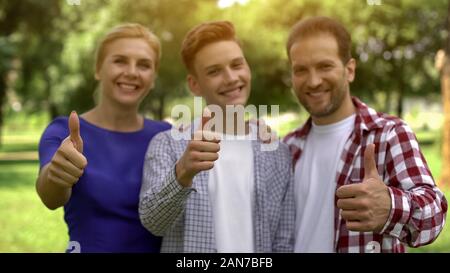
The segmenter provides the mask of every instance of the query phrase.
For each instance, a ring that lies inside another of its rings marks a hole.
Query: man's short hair
[[[186,35],[182,43],[181,52],[182,59],[185,66],[190,73],[195,74],[193,62],[194,62],[195,56],[202,48],[209,44],[221,41],[234,41],[240,46],[241,46],[239,41],[236,36],[234,27],[232,23],[228,21],[214,21],[212,22],[208,22],[198,25],[189,31]]]
[[[313,17],[311,18],[305,19],[298,22],[291,28],[288,38],[286,46],[287,54],[290,61],[290,50],[293,44],[297,42],[302,39],[312,36],[323,34],[329,34],[333,36],[336,40],[338,46],[338,50],[339,56],[343,63],[345,64],[352,58],[351,53],[351,36],[344,26],[339,22],[331,18],[325,17]]]

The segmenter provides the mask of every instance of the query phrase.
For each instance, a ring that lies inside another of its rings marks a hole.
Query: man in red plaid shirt
[[[447,202],[442,192],[437,188],[412,130],[401,119],[377,112],[350,94],[349,84],[354,80],[356,63],[351,56],[351,38],[347,30],[335,20],[324,17],[314,17],[297,23],[291,30],[287,44],[287,51],[292,70],[291,74],[294,91],[299,101],[310,114],[309,120],[300,128],[287,135],[285,139],[292,153],[295,171],[296,219],[296,252],[404,252],[406,244],[412,247],[422,246],[435,240],[444,226],[447,208]]]

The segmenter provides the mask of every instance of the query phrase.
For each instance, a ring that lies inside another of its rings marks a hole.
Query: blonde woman
[[[43,203],[51,210],[64,206],[65,216],[70,238],[70,245],[75,245],[80,252],[159,252],[160,238],[154,236],[141,225],[138,213],[138,207],[144,157],[149,142],[156,133],[170,128],[169,124],[147,119],[138,113],[139,105],[153,87],[157,73],[161,52],[159,39],[148,29],[138,24],[125,24],[114,28],[105,36],[98,46],[96,58],[95,76],[100,86],[100,99],[98,105],[78,117],[74,111],[69,117],[60,117],[53,120],[43,133],[39,146],[40,170],[36,185],[37,191]]]

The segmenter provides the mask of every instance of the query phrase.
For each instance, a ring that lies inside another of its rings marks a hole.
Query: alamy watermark
[[[379,242],[375,241],[371,241],[369,242],[368,242],[365,248],[366,253],[380,253],[381,251],[381,246]]]
[[[200,140],[201,137],[206,140],[211,140],[217,135],[211,134],[202,135],[200,134],[193,134],[195,130],[218,132],[224,132],[224,120],[227,132],[246,132],[246,129],[249,125],[253,133],[243,134],[223,134],[222,137],[227,140],[261,140],[263,143],[260,148],[265,151],[272,151],[277,149],[279,142],[274,136],[274,132],[278,130],[279,109],[279,105],[270,105],[270,114],[268,105],[260,105],[257,107],[254,105],[241,106],[243,105],[227,105],[225,109],[217,105],[211,105],[203,106],[203,102],[201,97],[194,97],[194,104],[193,111],[186,105],[177,105],[172,108],[171,117],[174,121],[174,128],[171,132],[172,138],[176,140]],[[200,124],[196,124],[197,128],[193,128],[192,120],[196,117],[202,117]],[[270,127],[265,124],[263,118],[269,116],[273,122]]]
[[[74,6],[77,5],[77,6],[81,5],[81,0],[66,0],[67,4],[70,5]]]
[[[66,251],[66,253],[81,253],[81,246],[79,242],[77,241],[69,241]]]
[[[382,5],[382,0],[366,0],[367,4],[371,6],[377,6]]]

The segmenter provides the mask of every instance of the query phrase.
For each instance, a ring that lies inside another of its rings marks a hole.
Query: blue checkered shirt
[[[184,152],[188,144],[188,140],[174,140],[170,130],[158,134],[152,140],[148,148],[145,159],[142,186],[140,196],[139,212],[142,224],[152,233],[163,237],[161,252],[216,252],[215,236],[211,205],[208,190],[208,171],[201,172],[194,177],[192,187],[186,188],[181,186],[176,180],[175,165]],[[255,252],[293,252],[294,236],[295,211],[293,193],[293,179],[291,155],[286,144],[280,143],[275,151],[261,151],[261,145],[265,145],[258,141],[252,141],[255,185],[253,213]],[[231,218],[234,211],[229,211]]]

